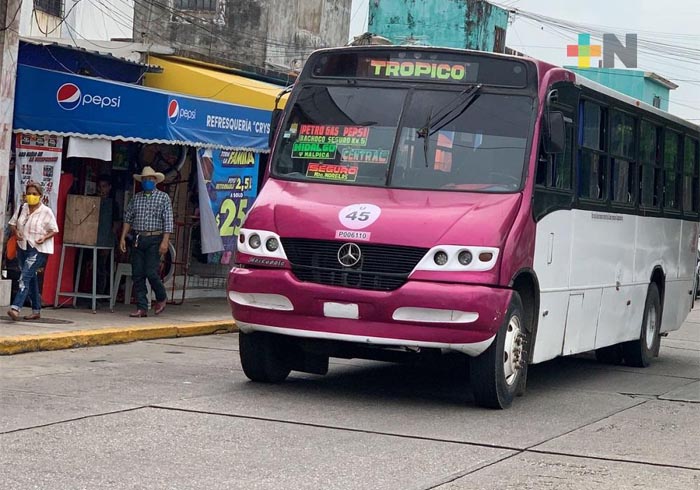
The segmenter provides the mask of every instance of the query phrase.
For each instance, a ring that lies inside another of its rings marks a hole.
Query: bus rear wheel
[[[640,335],[639,339],[631,341],[625,342],[621,344],[624,360],[627,365],[635,367],[647,367],[651,362],[652,358],[658,356],[660,344],[660,332],[662,313],[660,297],[658,286],[654,283],[649,285],[645,304]]]
[[[527,370],[527,358],[525,347],[528,335],[522,302],[519,294],[514,291],[503,323],[490,347],[479,356],[470,360],[470,379],[476,404],[483,407],[499,409],[509,408],[515,396],[522,394],[526,382]]]
[[[245,374],[252,381],[268,383],[280,383],[287,378],[291,370],[291,365],[284,350],[284,344],[278,336],[264,332],[257,332],[247,333],[239,332],[239,351],[242,367]]]

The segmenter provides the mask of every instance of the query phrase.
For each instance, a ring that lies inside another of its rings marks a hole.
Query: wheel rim
[[[509,385],[513,385],[516,381],[522,365],[523,340],[520,319],[516,316],[512,316],[507,326],[506,335],[504,344],[503,363],[505,382]]]
[[[645,340],[647,349],[651,350],[654,344],[657,326],[657,318],[656,309],[655,305],[651,305],[647,313],[646,323],[646,327]]]

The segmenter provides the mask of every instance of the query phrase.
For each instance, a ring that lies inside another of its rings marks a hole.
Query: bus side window
[[[680,209],[680,195],[681,173],[680,158],[682,150],[681,144],[682,140],[681,135],[674,131],[666,129],[665,133],[664,146],[664,201],[663,205],[665,209],[674,210],[676,211]]]
[[[661,128],[644,119],[641,123],[640,138],[640,169],[641,205],[648,208],[658,208],[660,205],[661,181],[660,148],[660,140]]]
[[[566,124],[566,148],[564,152],[560,154],[553,155],[552,187],[564,190],[570,190],[572,187],[572,162],[573,140],[573,124],[568,122]]]
[[[690,137],[686,135],[685,140],[683,180],[683,211],[687,214],[695,214],[698,212],[699,184],[699,164],[700,156],[698,140]]]
[[[636,133],[637,121],[633,116],[613,108],[610,115],[611,143],[610,151],[612,176],[611,181],[611,197],[613,202],[629,205],[633,205],[636,201],[636,187],[635,182],[637,177],[636,166]]]
[[[587,100],[581,103],[582,112],[581,119],[582,120],[580,158],[578,172],[578,194],[581,198],[597,200],[607,200],[608,156],[606,152],[607,128],[607,109]]]
[[[573,126],[573,122],[570,118],[565,118],[566,127],[565,125],[566,142],[565,149],[562,153],[554,154],[549,154],[544,151],[544,145],[540,144],[540,150],[537,164],[535,185],[562,190],[572,190],[572,170],[573,134],[574,130]]]

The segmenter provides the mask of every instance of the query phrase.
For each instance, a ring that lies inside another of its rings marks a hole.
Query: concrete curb
[[[43,334],[0,337],[0,356],[40,351],[68,349],[83,347],[127,343],[136,341],[204,335],[237,332],[237,328],[233,320],[192,323],[181,325],[160,325],[142,326],[138,325],[89,330],[80,330]]]

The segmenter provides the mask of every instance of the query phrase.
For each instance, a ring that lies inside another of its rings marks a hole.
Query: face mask
[[[142,182],[142,186],[143,190],[148,192],[154,190],[155,186],[155,182],[151,180],[143,180]]]
[[[41,196],[35,195],[26,195],[26,203],[32,206],[39,204],[41,199]]]

